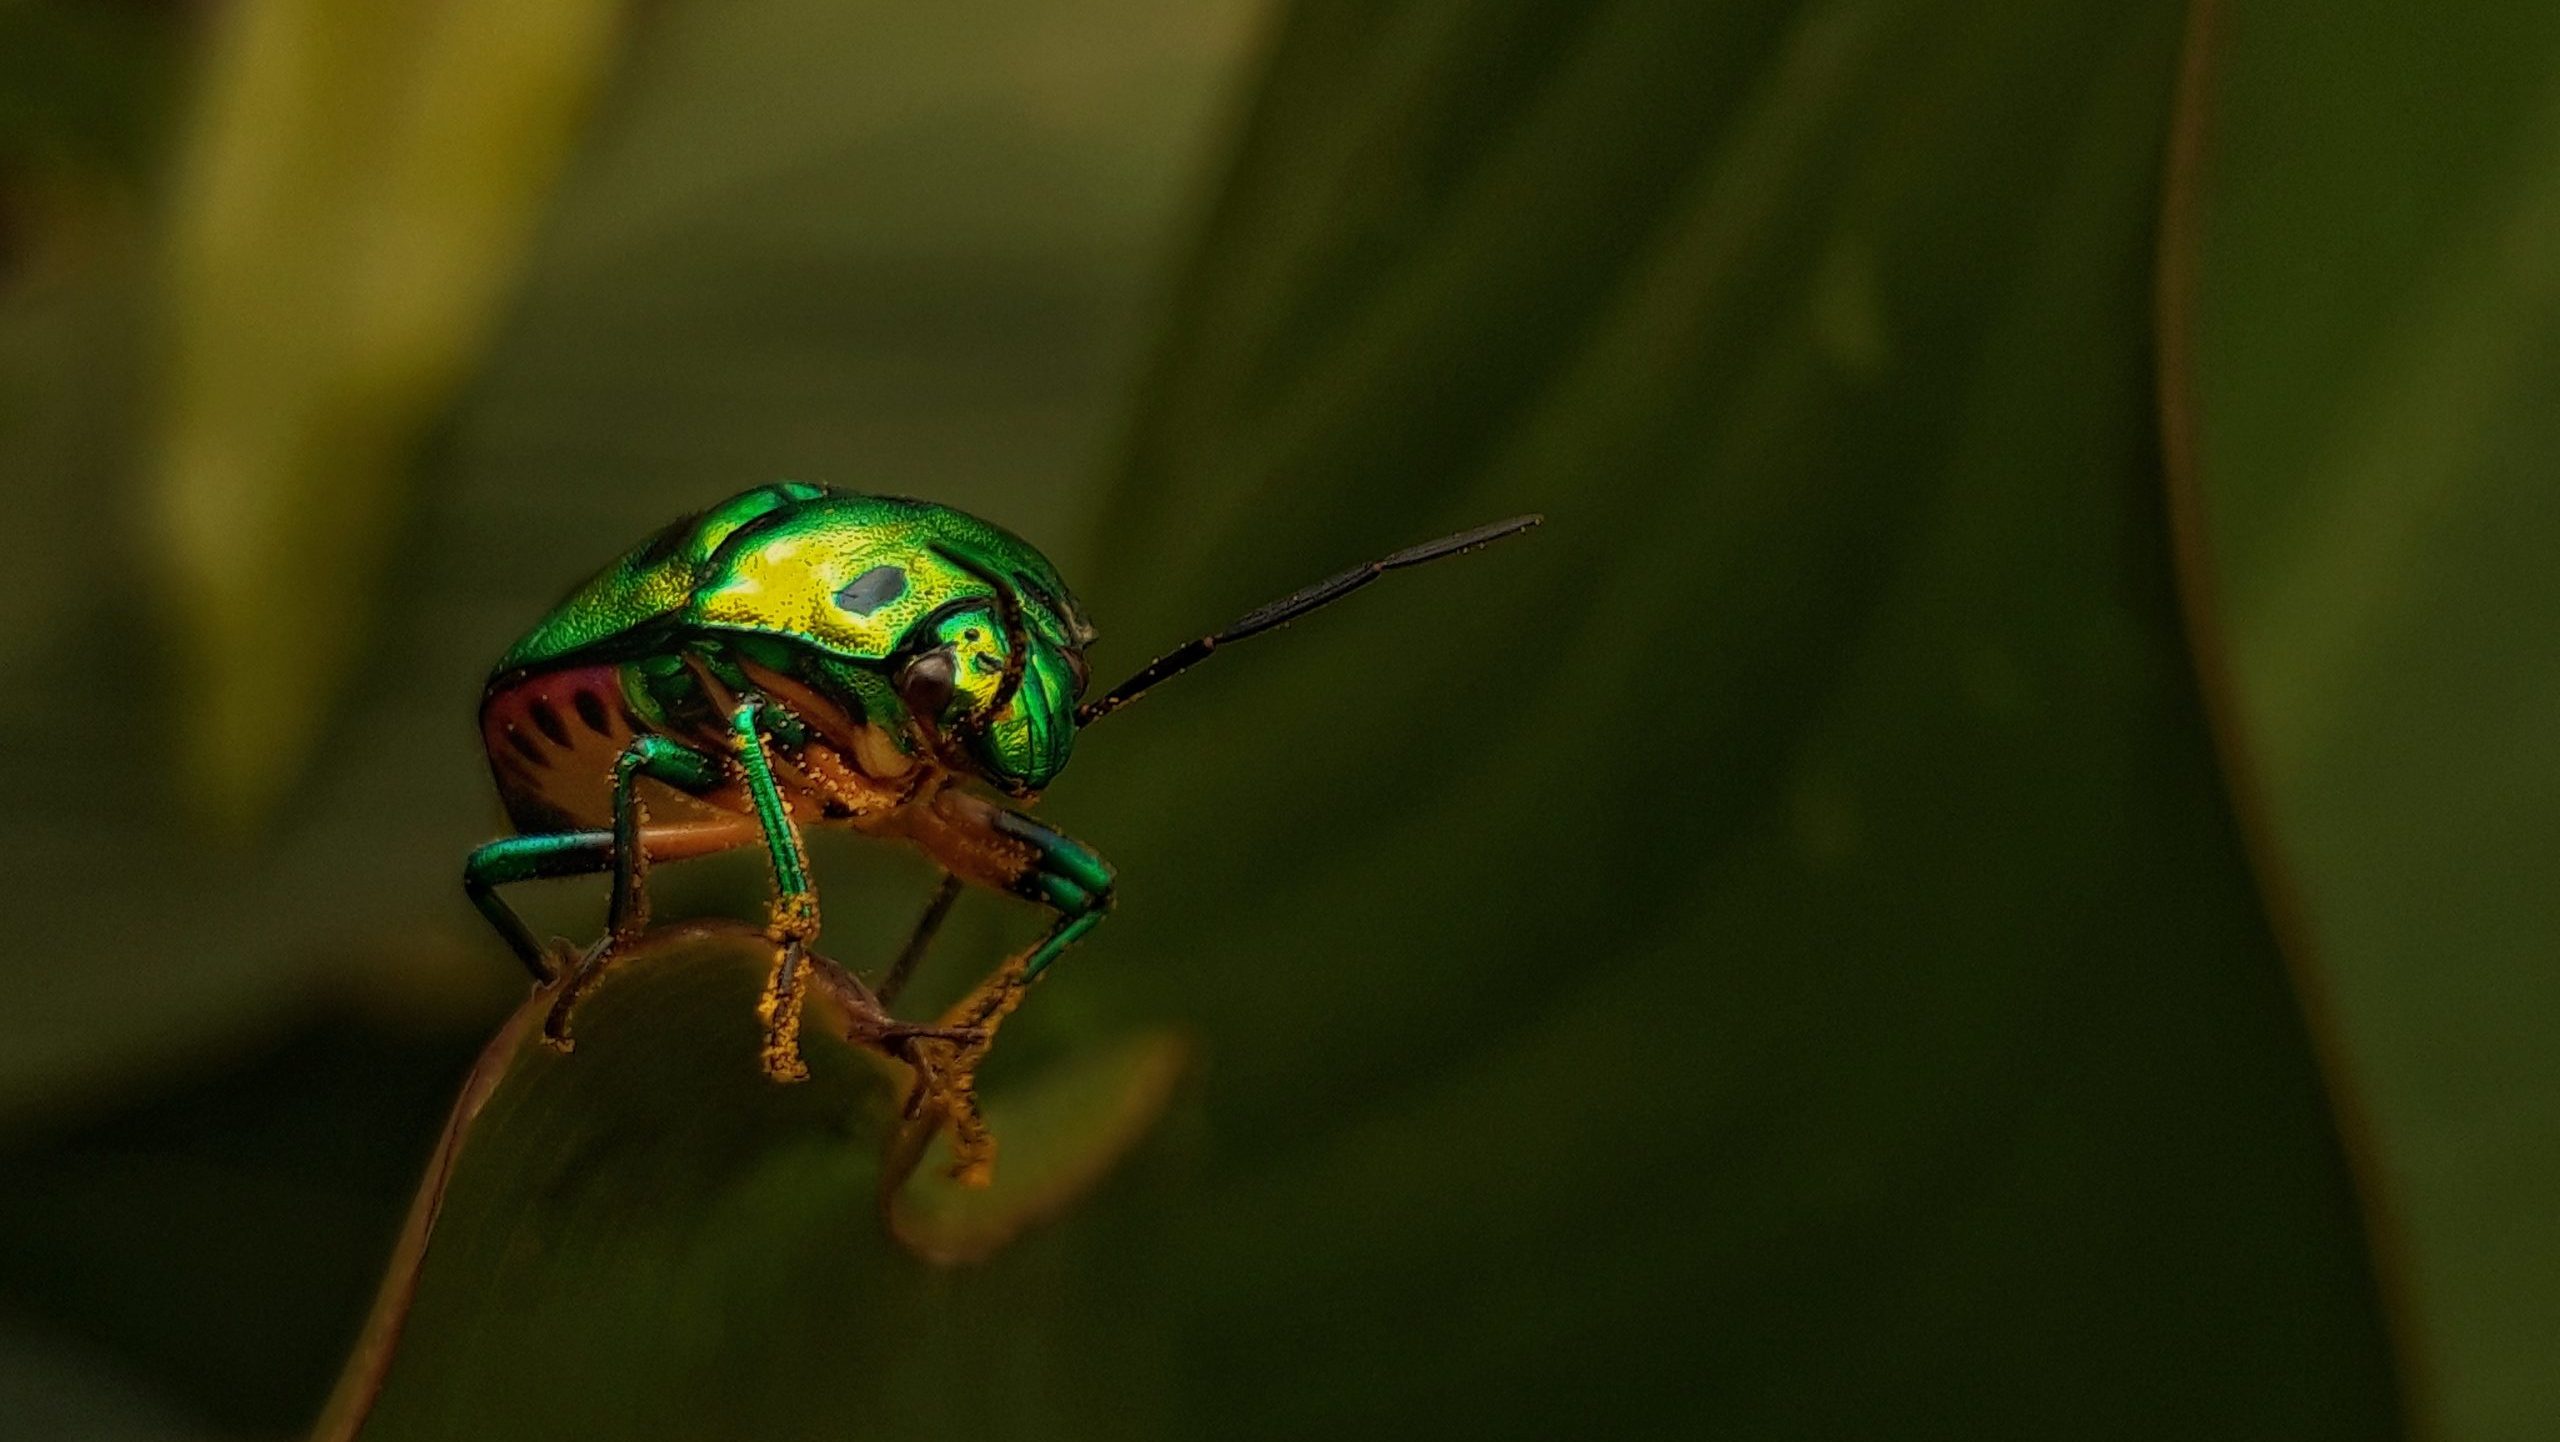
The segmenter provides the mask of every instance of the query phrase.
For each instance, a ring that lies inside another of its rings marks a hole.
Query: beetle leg
[[[463,883],[466,895],[514,951],[540,986],[556,980],[556,974],[538,938],[496,888],[521,881],[595,874],[612,866],[613,832],[596,830],[514,836],[492,841],[474,849],[465,861]]]
[[[640,884],[650,851],[671,858],[705,854],[739,844],[742,839],[727,828],[687,827],[648,832],[644,846],[642,815],[634,789],[638,775],[650,775],[680,786],[699,786],[718,779],[719,769],[709,759],[662,738],[644,737],[632,743],[616,761],[613,828],[508,837],[477,847],[465,861],[464,891],[543,986],[560,979],[541,944],[516,911],[497,893],[497,886],[524,881],[613,872],[610,931],[604,943],[578,962],[563,992],[571,1000],[617,942],[628,940],[646,924],[647,906]],[[555,1042],[565,1044],[566,1008],[557,1005],[545,1033]]]
[[[945,872],[939,885],[898,956],[876,989],[877,998],[884,1006],[894,1001],[921,961],[956,900],[964,883],[956,873]]]
[[[1035,860],[1014,885],[1016,893],[1044,903],[1059,914],[1051,930],[1026,961],[1023,975],[1026,983],[1035,979],[1062,953],[1101,922],[1114,903],[1114,871],[1087,845],[1038,821],[1021,811],[995,807],[995,825],[1003,835],[1032,847]]]
[[[732,738],[771,864],[776,895],[767,928],[780,953],[758,1009],[766,1028],[762,1059],[768,1075],[780,1083],[804,1080],[809,1076],[797,1042],[806,992],[808,947],[820,928],[817,900],[809,879],[802,842],[776,780],[764,739],[785,718],[763,697],[751,691],[741,696],[731,716]],[[984,1039],[977,1029],[910,1025],[892,1018],[869,988],[849,972],[842,972],[836,991],[860,1040],[904,1054],[907,1043],[920,1037],[960,1043]]]
[[[1049,906],[1058,916],[1046,937],[1026,955],[1009,960],[948,1015],[948,1020],[977,1032],[976,1040],[955,1045],[947,1054],[920,1048],[909,1056],[918,1074],[904,1110],[910,1122],[927,1130],[947,1125],[952,1137],[956,1176],[982,1176],[992,1160],[992,1141],[976,1102],[974,1076],[1000,1023],[1019,1003],[1027,985],[1061,953],[1100,922],[1113,903],[1113,871],[1091,848],[1023,814],[970,791],[949,787],[906,815],[907,835],[956,878],[1007,891]]]
[[[805,1080],[809,1074],[799,1052],[798,1035],[805,996],[804,956],[820,925],[817,900],[809,878],[801,839],[775,778],[765,738],[775,722],[763,697],[751,691],[740,697],[730,719],[732,739],[767,850],[775,893],[766,930],[781,950],[758,1009],[766,1029],[761,1059],[768,1075],[778,1083]]]
[[[662,736],[646,735],[634,739],[616,759],[613,775],[613,886],[608,908],[609,941],[618,945],[634,940],[648,925],[649,901],[645,885],[651,850],[641,843],[646,821],[645,806],[637,790],[637,781],[644,776],[692,793],[709,789],[724,780],[723,770],[713,758]]]
[[[687,791],[702,791],[723,781],[724,773],[716,760],[666,737],[646,735],[634,739],[617,758],[613,769],[612,816],[608,864],[612,874],[607,934],[579,958],[563,983],[542,1028],[545,1042],[564,1052],[571,1049],[570,1024],[577,1004],[647,926],[649,910],[645,879],[652,852],[661,850],[646,844],[645,808],[636,788],[644,776]],[[710,828],[717,850],[745,843],[745,837],[736,828]]]
[[[1058,914],[1051,930],[1026,958],[1023,981],[1034,979],[1064,951],[1100,923],[1114,902],[1114,871],[1092,848],[1020,811],[997,804],[981,796],[954,788],[937,793],[926,816],[918,818],[914,838],[944,865],[963,877],[1041,903]]]
[[[546,949],[510,905],[497,892],[498,887],[526,881],[570,878],[614,871],[617,833],[609,828],[513,836],[476,847],[466,861],[463,880],[467,896],[524,962],[538,984],[549,985],[559,978],[547,954],[563,944]],[[755,835],[746,825],[712,824],[639,827],[637,835],[647,857],[664,860],[690,859],[753,843]]]

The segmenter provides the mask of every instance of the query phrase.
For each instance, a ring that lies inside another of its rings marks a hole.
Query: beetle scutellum
[[[1032,799],[1066,764],[1077,732],[1223,645],[1288,622],[1393,570],[1456,554],[1537,525],[1524,516],[1423,544],[1320,582],[1166,654],[1096,700],[1082,702],[1094,629],[1049,560],[1010,532],[940,504],[780,482],[671,523],[572,593],[499,661],[483,695],[481,732],[514,835],[476,848],[465,865],[464,888],[542,985],[559,984],[544,1036],[564,1050],[578,997],[646,926],[645,865],[759,844],[767,851],[776,892],[767,927],[779,950],[765,1002],[765,1068],[779,1081],[805,1076],[795,1037],[806,951],[819,928],[799,828],[832,824],[914,843],[947,872],[943,883],[881,991],[894,993],[964,882],[1006,891],[1050,907],[1058,919],[1021,968],[1025,983],[1099,922],[1112,903],[1113,871],[1091,849],[1004,801]],[[495,888],[512,882],[601,872],[614,877],[605,938],[557,964]],[[867,991],[857,996],[865,1039],[893,1051],[937,1029],[898,1025]]]

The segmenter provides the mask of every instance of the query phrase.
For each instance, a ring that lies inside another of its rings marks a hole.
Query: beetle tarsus
[[[794,937],[783,941],[757,1008],[765,1029],[759,1058],[767,1077],[778,1084],[805,1082],[810,1074],[798,1044],[805,994],[803,975],[805,952],[801,939]]]
[[[611,966],[636,938],[610,933],[607,937],[582,952],[565,940],[554,941],[552,969],[558,991],[541,1027],[541,1039],[546,1046],[563,1055],[575,1050],[570,1026],[577,1006]]]

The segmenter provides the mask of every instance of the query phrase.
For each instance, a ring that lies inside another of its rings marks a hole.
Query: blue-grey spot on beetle
[[[834,597],[837,606],[856,616],[868,616],[904,593],[908,577],[903,569],[894,565],[881,565],[868,570],[841,588]]]

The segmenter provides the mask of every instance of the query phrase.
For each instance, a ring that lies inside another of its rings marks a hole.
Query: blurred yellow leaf
[[[182,646],[188,774],[200,801],[233,822],[252,820],[292,777],[349,662],[383,562],[409,451],[484,343],[619,27],[612,0],[412,0],[351,6],[307,0],[245,0],[223,12],[180,161],[171,222],[166,320],[169,366],[155,482],[164,596]]]

